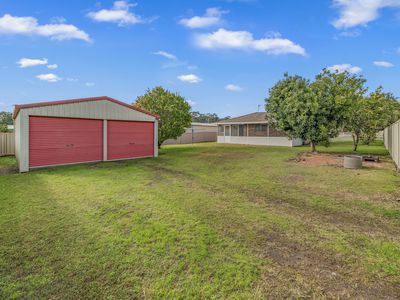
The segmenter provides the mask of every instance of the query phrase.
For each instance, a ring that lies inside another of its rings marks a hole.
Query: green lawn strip
[[[385,223],[387,218],[394,225],[399,225],[397,217],[400,211],[396,202],[378,202],[369,199],[372,194],[392,192],[400,183],[400,177],[393,176],[393,172],[381,169],[352,171],[340,168],[300,166],[286,161],[292,155],[294,151],[261,148],[265,153],[258,150],[251,158],[247,157],[246,147],[242,145],[242,149],[236,147],[221,153],[217,150],[204,153],[196,153],[197,159],[193,161],[181,156],[169,161],[164,162],[163,166],[167,166],[172,170],[177,170],[216,187],[226,186],[232,189],[245,191],[255,197],[265,197],[288,202],[301,209],[309,208],[326,213],[343,213],[354,215],[354,219],[364,218],[368,222],[377,215]],[[344,198],[342,193],[347,192],[362,197],[362,199],[352,199]],[[213,160],[220,158],[224,156],[219,163]],[[295,182],[291,181],[294,176]]]
[[[348,139],[336,138],[337,139],[332,139],[331,144],[327,147],[320,145],[317,146],[317,151],[322,153],[345,154],[367,155],[371,155],[388,156],[389,154],[387,150],[383,146],[383,140],[377,140],[373,141],[370,145],[366,145],[360,144],[358,147],[357,151],[353,151],[352,145],[352,141]],[[298,148],[306,151],[310,151],[310,146],[303,146]]]
[[[366,173],[372,170],[365,170],[366,174],[356,179],[357,183],[351,183],[350,185],[362,183],[367,193],[371,190],[393,190],[393,185],[398,183],[398,178],[394,176],[391,171],[380,170],[376,170],[376,173],[373,175]],[[346,202],[338,205],[332,201],[337,199],[326,199],[326,197],[315,197],[310,201],[313,201],[315,206],[320,206],[322,211],[327,210],[334,214],[339,209],[353,213],[357,218],[357,209],[364,206],[367,211],[372,208],[372,212],[384,215],[389,210],[379,208],[379,205],[372,205],[367,202],[354,200],[350,203],[351,209],[346,209]],[[205,182],[208,184],[215,183],[219,186],[224,186],[228,190],[234,190],[237,183],[242,182],[243,185],[248,182],[242,180],[249,174],[242,174],[250,170],[256,173],[258,173],[254,166],[249,166],[251,167],[240,172],[241,180],[234,181],[234,176],[229,176],[229,182],[222,179],[227,178],[223,176],[217,177],[220,179],[209,180]],[[197,171],[189,175],[194,176],[199,173],[200,165],[191,166]],[[263,185],[254,185],[254,181],[250,189],[251,190],[259,190]],[[332,238],[335,240],[341,236],[341,231],[337,229],[336,236]],[[379,177],[378,182],[371,186],[372,181],[371,178]],[[371,250],[365,249],[359,253],[366,253]],[[272,192],[272,198],[276,196],[274,193],[274,189],[270,189]],[[303,200],[307,195],[303,194],[299,194]],[[392,223],[398,228],[399,223],[397,222]],[[279,189],[282,197],[286,197],[282,193],[282,189]],[[342,169],[338,169],[332,168],[336,171],[342,171]],[[384,243],[387,241],[383,240],[378,243]],[[397,256],[395,264],[399,262]],[[393,244],[395,245],[399,245],[398,241]],[[300,235],[303,238],[307,235]],[[321,173],[321,169],[316,168]],[[372,215],[372,219],[377,217]],[[204,178],[208,179],[209,177],[205,176]],[[386,181],[386,185],[382,183]],[[373,241],[370,237],[369,241]],[[235,163],[232,161],[231,165]],[[236,189],[240,191],[240,188]],[[285,191],[286,194],[289,191]],[[392,216],[388,217],[392,219]],[[368,212],[370,215],[371,211]],[[231,174],[236,174],[232,172]],[[390,179],[389,181],[385,180]]]
[[[298,153],[299,149],[229,145],[202,144],[170,147],[161,150],[159,158],[142,160],[56,168],[23,174],[0,176],[0,188],[6,192],[0,195],[0,298],[61,298],[103,297],[108,298],[237,298],[308,296],[323,297],[336,290],[335,284],[345,282],[373,284],[377,278],[384,278],[390,288],[394,287],[399,277],[399,242],[392,230],[398,228],[397,210],[394,204],[382,198],[382,206],[372,199],[375,194],[395,192],[399,182],[393,172],[386,170],[362,170],[361,174],[347,179],[339,168],[299,166],[286,161]],[[314,267],[333,268],[326,264],[331,256],[338,257],[332,260],[342,266],[341,279],[334,280],[296,265],[287,267],[286,260],[291,258],[280,254],[295,256],[296,248],[309,259],[315,255]],[[346,216],[361,224],[369,220],[377,224],[382,223],[383,236],[368,234],[339,219],[340,224],[327,222],[322,216]],[[345,197],[336,193],[340,187],[344,187]],[[284,249],[294,249],[287,254]],[[352,199],[353,190],[356,198]]]
[[[16,160],[14,156],[0,156],[0,168],[6,167],[10,167],[15,165],[16,164]]]
[[[252,283],[257,275],[257,264],[240,245],[218,236],[212,228],[203,224],[189,214],[177,211],[165,202],[161,202],[150,193],[142,191],[146,184],[143,180],[146,174],[138,169],[134,170],[130,167],[116,167],[113,176],[109,176],[113,168],[89,168],[85,170],[77,167],[61,168],[57,171],[40,171],[27,175],[38,178],[21,196],[35,204],[30,210],[30,215],[22,225],[20,219],[13,224],[3,223],[1,227],[20,227],[23,231],[18,234],[19,240],[16,245],[26,245],[26,251],[39,244],[45,244],[29,254],[34,260],[22,268],[23,278],[6,278],[3,285],[12,290],[2,291],[8,295],[29,295],[29,291],[42,291],[44,296],[48,296],[52,293],[60,295],[81,296],[93,296],[95,292],[106,296],[137,297],[145,295],[149,297],[185,298],[185,296],[209,297],[213,295],[223,297],[233,294],[244,297],[250,294]],[[42,192],[48,196],[39,201],[33,195],[29,197],[30,190],[37,190],[37,183],[48,190]],[[13,256],[25,262],[28,254],[21,256],[19,252],[9,253],[10,249],[6,248],[1,251],[7,257]],[[10,238],[11,233],[4,232],[0,235],[4,245],[9,243],[4,238]],[[59,239],[53,240],[55,233],[60,234]],[[69,220],[74,226],[69,233]],[[4,266],[11,263],[3,258]],[[20,282],[13,289],[12,282]],[[73,286],[74,290],[66,290],[69,285]],[[78,238],[87,231],[83,239]]]

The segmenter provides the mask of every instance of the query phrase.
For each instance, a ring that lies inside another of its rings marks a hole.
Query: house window
[[[218,136],[223,136],[224,134],[224,126],[222,125],[218,125]]]
[[[225,126],[225,136],[230,136],[230,126]]]
[[[239,136],[239,125],[232,125],[232,136]]]
[[[267,125],[263,124],[256,124],[256,125],[255,129],[256,133],[266,132],[267,130]]]
[[[247,136],[247,130],[246,125],[239,125],[239,136]]]

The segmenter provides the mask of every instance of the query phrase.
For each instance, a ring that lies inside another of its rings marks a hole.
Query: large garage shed
[[[32,168],[89,162],[116,160],[158,156],[158,116],[109,97],[103,96],[99,97],[76,99],[20,105],[16,105],[14,112],[15,138],[15,150],[20,172],[26,172]]]

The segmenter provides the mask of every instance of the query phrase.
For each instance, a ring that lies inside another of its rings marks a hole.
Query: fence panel
[[[4,133],[0,132],[0,156],[11,155],[15,155],[15,137],[14,133]]]
[[[384,132],[384,143],[386,148],[389,152],[396,165],[399,170],[400,166],[400,121],[398,121],[385,129]]]

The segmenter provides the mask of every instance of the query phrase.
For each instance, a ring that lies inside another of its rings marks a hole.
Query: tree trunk
[[[358,146],[359,142],[359,135],[357,132],[356,134],[352,134],[353,142],[353,151],[357,151]]]
[[[316,152],[316,146],[315,142],[311,141],[310,144],[312,152]]]

